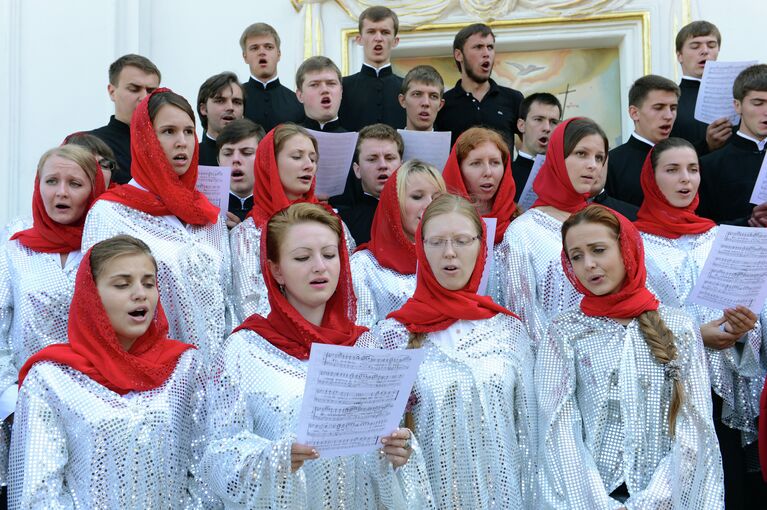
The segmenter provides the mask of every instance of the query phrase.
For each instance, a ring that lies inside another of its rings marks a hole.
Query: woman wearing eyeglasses
[[[418,373],[405,422],[420,442],[437,508],[535,508],[534,482],[536,437],[536,407],[532,382],[534,361],[524,326],[515,314],[476,292],[486,263],[486,228],[474,206],[461,196],[445,194],[438,197],[426,208],[415,236],[418,267],[415,294],[402,308],[392,313],[373,330],[375,347],[393,349],[424,349],[425,357]]]

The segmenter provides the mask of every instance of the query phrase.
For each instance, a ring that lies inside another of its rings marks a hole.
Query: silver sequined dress
[[[70,252],[62,269],[60,254],[38,252],[25,247],[17,240],[10,240],[0,246],[0,393],[15,391],[19,371],[28,358],[46,346],[67,341],[67,329],[69,309],[74,291],[74,281],[82,256],[80,251]],[[4,422],[0,435],[0,472],[0,482],[6,483],[6,472],[7,448],[10,440],[9,429]],[[31,221],[13,221],[6,229],[8,236],[32,226]]]
[[[70,367],[49,361],[35,363],[20,389],[11,448],[10,471],[9,508],[144,509],[172,509],[214,507],[200,499],[203,495],[190,473],[195,469],[194,457],[201,454],[200,440],[202,425],[194,420],[204,417],[204,406],[200,404],[204,389],[203,365],[198,350],[188,350],[181,356],[174,371],[166,382],[154,390],[119,395]]]
[[[487,508],[524,509],[535,508],[535,491],[536,409],[532,370],[534,362],[525,328],[519,320],[507,315],[499,314],[489,319],[473,321],[458,321],[445,330],[426,334],[421,348],[425,350],[425,358],[420,367],[414,387],[415,402],[412,408],[416,435],[422,448],[437,509],[483,509]],[[375,347],[391,349],[406,349],[410,334],[402,324],[393,319],[381,321],[373,331]]]
[[[370,250],[362,250],[353,254],[350,259],[351,274],[357,301],[357,324],[371,328],[384,319],[391,312],[399,309],[413,295],[416,285],[416,274],[403,274],[389,268],[381,266]]]
[[[83,236],[83,252],[98,242],[120,234],[129,234],[142,240],[149,246],[158,264],[158,283],[161,301],[169,323],[169,337],[197,346],[206,360],[210,360],[231,330],[231,269],[227,227],[221,216],[215,224],[202,226],[185,225],[174,216],[154,216],[115,202],[100,200],[93,205],[87,216]]]
[[[561,265],[561,253],[562,249],[561,232],[562,222],[534,207],[524,213],[510,224],[498,249],[495,253],[495,264],[498,281],[497,302],[519,315],[526,326],[533,343],[533,352],[535,353],[537,345],[545,335],[549,323],[554,316],[579,304],[582,296],[575,289],[565,275]]]
[[[307,363],[285,353],[251,330],[241,330],[230,336],[212,366],[209,384],[208,417],[208,444],[201,466],[203,478],[229,509],[337,509],[360,510],[385,508],[408,509],[431,508],[430,494],[422,459],[415,449],[407,465],[395,470],[386,458],[374,453],[307,461],[295,473],[291,472],[290,450],[293,443],[307,375]]]
[[[710,510],[723,508],[723,479],[719,448],[713,424],[708,374],[699,331],[692,319],[682,311],[661,305],[658,311],[676,339],[681,380],[684,386],[684,400],[677,417],[675,440],[668,435],[668,415],[672,383],[665,375],[664,367],[655,360],[635,320],[625,326],[609,318],[587,316],[578,309],[563,313],[553,320],[537,354],[535,379],[539,408],[539,483],[542,508],[571,509],[606,509],[624,506],[609,495],[624,482],[631,496],[625,503],[629,509],[687,509]]]
[[[645,233],[641,234],[644,242],[647,271],[647,285],[665,305],[682,308],[692,317],[699,326],[721,317],[723,311],[685,302],[695,284],[713,244],[718,229],[714,227],[707,232],[694,235],[683,235],[678,240]],[[762,328],[759,320],[755,328],[743,337],[744,343],[722,350],[705,349],[712,388],[723,400],[722,422],[729,427],[741,430],[744,444],[755,441],[757,432],[754,420],[759,414],[759,401],[765,378],[761,355],[762,337]]]
[[[270,311],[267,289],[261,271],[260,254],[261,228],[255,224],[252,218],[248,217],[242,222],[234,227],[230,233],[231,258],[232,263],[233,298],[234,314],[236,324],[240,324],[251,315],[256,314],[266,317]],[[343,225],[347,247],[350,257],[356,247],[353,239],[347,227]]]

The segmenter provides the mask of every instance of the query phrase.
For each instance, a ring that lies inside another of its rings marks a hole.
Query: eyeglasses
[[[438,250],[439,249],[444,249],[449,243],[453,248],[458,250],[467,248],[473,244],[480,236],[459,235],[451,238],[437,237],[431,237],[424,240],[424,246],[428,249]]]
[[[105,170],[114,171],[116,167],[116,162],[113,161],[106,158],[102,158],[98,160],[98,163],[101,168]]]

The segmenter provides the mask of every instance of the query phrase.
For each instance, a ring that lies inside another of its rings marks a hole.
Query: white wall
[[[243,28],[252,22],[265,21],[276,27],[282,38],[281,81],[292,88],[294,71],[304,57],[305,13],[296,11],[289,0],[78,0],[0,0],[0,208],[0,226],[16,215],[29,213],[34,172],[39,155],[73,131],[93,129],[105,124],[113,109],[106,92],[108,65],[120,55],[131,52],[141,53],[156,63],[163,73],[162,85],[173,88],[194,103],[199,86],[206,77],[224,70],[234,70],[244,81],[249,76],[238,43]],[[653,72],[674,78],[677,71],[673,53],[673,37],[687,14],[693,19],[707,19],[719,25],[724,37],[720,58],[724,60],[765,59],[764,49],[754,47],[756,34],[762,34],[767,16],[767,2],[760,0],[627,0],[621,9],[625,11],[650,11]],[[334,1],[314,0],[312,20],[321,25],[323,52],[341,64],[341,30],[357,26]],[[448,16],[449,21],[466,21],[470,18],[455,8]],[[321,31],[313,30],[314,37]]]

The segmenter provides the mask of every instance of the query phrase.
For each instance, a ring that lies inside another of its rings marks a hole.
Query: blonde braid
[[[675,434],[675,428],[677,416],[684,400],[684,388],[682,383],[679,364],[677,360],[678,355],[674,336],[657,311],[645,311],[638,317],[639,327],[650,350],[657,361],[664,365],[665,377],[672,380],[672,394],[668,417],[669,435],[673,438]]]
[[[414,333],[410,332],[408,342],[407,349],[418,349],[422,347],[423,342],[425,338],[425,334],[421,333]],[[415,429],[415,422],[414,417],[412,411],[405,412],[405,417],[404,421],[405,427],[412,431],[416,430]]]

